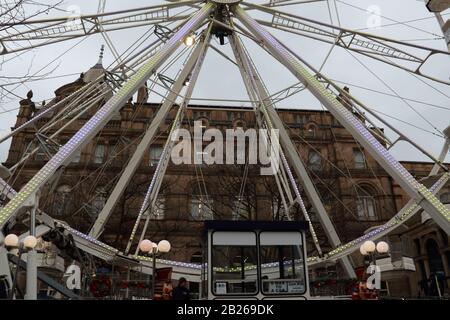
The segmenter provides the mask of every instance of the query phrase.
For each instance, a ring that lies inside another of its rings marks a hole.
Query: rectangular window
[[[194,111],[193,114],[194,120],[197,120],[199,118],[208,118],[209,120],[210,116],[210,112],[208,111],[202,111],[196,110],[198,111]]]
[[[243,120],[245,116],[244,113],[245,112],[232,112],[228,111],[227,113],[227,117],[228,121],[234,121],[236,119],[241,119]]]
[[[274,220],[286,220],[287,218],[286,210],[282,201],[278,198],[273,198],[272,201],[272,215]]]
[[[306,291],[306,278],[304,252],[302,234],[299,232],[272,232],[268,231],[260,233],[260,240],[261,250],[260,248],[262,290],[264,294],[272,295],[295,294],[304,294]]]
[[[370,196],[364,196],[362,197],[358,197],[357,201],[356,202],[357,206],[358,216],[361,220],[375,220],[377,219],[376,215],[375,204],[374,198]]]
[[[78,163],[80,162],[81,154],[81,150],[77,150],[71,162],[74,163]],[[65,145],[67,144],[68,140],[60,140],[60,144],[61,148]]]
[[[96,215],[98,215],[98,213],[100,213],[106,203],[107,199],[107,193],[103,190],[98,190],[97,189],[95,198],[92,201],[92,206]]]
[[[103,163],[104,161],[105,146],[101,144],[97,144],[95,148],[94,159],[94,163],[99,164]]]
[[[358,149],[354,149],[353,152],[354,161],[354,165],[355,169],[365,169],[366,167],[366,163],[364,153],[362,150]]]
[[[212,211],[213,205],[213,200],[202,197],[204,198],[197,198],[195,195],[194,197],[191,201],[191,216],[193,220],[201,221],[206,220],[212,220],[214,219],[213,210]]]
[[[303,125],[305,125],[308,121],[309,123],[310,116],[308,115],[300,114],[296,114],[295,116],[295,120],[296,124]]]
[[[158,196],[155,202],[155,206],[154,206],[152,211],[150,214],[150,219],[157,220],[163,220],[165,217],[166,206],[166,202],[165,197],[161,196]],[[149,213],[148,211],[147,214]]]
[[[81,150],[77,150],[72,161],[72,163],[79,163],[81,159]]]
[[[232,220],[249,220],[250,216],[250,214],[249,209],[244,200],[245,199],[237,199],[239,200],[235,200],[233,205]]]
[[[321,171],[322,169],[322,157],[320,153],[316,151],[312,150],[314,151],[310,151],[308,159],[308,164],[310,169],[316,171]]]
[[[108,160],[113,160],[115,157],[117,153],[117,147],[118,149],[117,143],[111,143],[110,145],[109,143],[108,150]]]
[[[153,146],[150,148],[149,165],[152,166],[156,166],[158,163],[161,157],[163,150],[164,149],[160,146]]]
[[[257,259],[256,234],[252,232],[223,232],[217,231],[212,234],[212,258],[213,272],[212,277],[213,293],[216,295],[253,295],[258,291],[258,287],[257,274],[258,276]]]

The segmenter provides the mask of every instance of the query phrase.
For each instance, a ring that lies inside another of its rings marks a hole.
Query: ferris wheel
[[[301,15],[301,6],[313,3],[326,3],[331,12],[331,1],[311,0],[271,0],[266,2],[233,0],[197,0],[175,1],[139,8],[106,12],[106,0],[100,0],[97,14],[7,22],[0,27],[1,56],[10,56],[80,38],[100,34],[115,59],[104,73],[60,101],[45,105],[35,116],[0,139],[2,143],[57,110],[46,129],[65,119],[73,119],[101,102],[101,107],[68,142],[57,149],[50,159],[21,190],[16,191],[4,180],[0,180],[2,193],[7,200],[0,210],[0,229],[26,211],[34,212],[38,221],[46,231],[58,225],[72,233],[80,247],[87,252],[107,260],[119,254],[136,257],[145,264],[148,260],[132,250],[139,236],[141,241],[151,221],[147,211],[155,207],[174,144],[170,139],[166,143],[148,188],[126,247],[113,248],[99,240],[119,200],[132,179],[162,124],[175,104],[179,107],[170,129],[171,134],[181,127],[207,53],[215,50],[239,71],[260,128],[279,130],[279,139],[268,141],[271,146],[280,145],[280,171],[274,176],[285,209],[297,205],[308,224],[316,254],[308,258],[308,264],[313,265],[339,260],[349,276],[354,278],[354,271],[348,256],[359,248],[363,242],[384,237],[424,209],[446,234],[450,234],[450,210],[435,196],[450,179],[449,169],[443,163],[449,150],[450,128],[443,132],[445,142],[439,156],[432,155],[405,132],[390,123],[372,108],[348,92],[321,70],[335,50],[345,50],[356,56],[374,60],[390,67],[393,72],[406,72],[423,81],[449,87],[450,80],[434,75],[427,67],[436,56],[449,56],[450,52],[347,28]],[[302,92],[309,92],[354,138],[412,199],[386,223],[347,243],[343,243],[325,206],[310,173],[277,110],[277,103]],[[119,178],[88,234],[84,234],[70,226],[54,220],[39,209],[40,190],[59,173],[64,166],[68,165],[84,145],[94,138],[135,93],[147,83],[151,84],[148,90],[162,96],[162,103]],[[390,149],[400,142],[407,142],[436,164],[429,175],[437,179],[428,188],[415,179],[391,153]],[[285,72],[296,79],[295,83],[276,93],[270,93],[256,63],[248,42],[285,67]],[[282,39],[281,33],[330,46],[321,68],[316,67]],[[123,51],[116,48],[109,35],[116,31],[143,27],[151,31]],[[332,249],[329,253],[323,251],[317,235],[317,228],[305,203],[304,194],[312,207]],[[159,263],[175,266],[180,274],[192,274],[200,269],[199,265],[160,259]],[[164,85],[163,71],[185,57],[176,77]],[[211,42],[215,36],[221,45],[228,44],[234,56],[229,56]],[[380,123],[400,137],[393,141],[376,123]],[[38,150],[33,150],[20,161],[25,161]],[[164,94],[157,93],[157,88],[167,87]],[[60,129],[47,138],[51,140],[57,136]]]

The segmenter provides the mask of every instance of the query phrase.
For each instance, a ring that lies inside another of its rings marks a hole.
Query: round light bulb
[[[37,243],[37,241],[36,237],[30,235],[26,237],[25,237],[23,241],[23,244],[25,248],[30,249],[34,249]]]
[[[376,250],[376,246],[374,242],[369,240],[369,241],[364,242],[363,246],[365,251],[368,253],[372,253]]]
[[[158,248],[159,252],[166,253],[170,251],[171,247],[171,245],[169,241],[165,240],[161,240],[158,244]]]
[[[365,256],[368,255],[367,251],[365,250],[364,245],[361,245],[360,248],[360,253]]]
[[[381,241],[377,243],[376,248],[376,249],[379,253],[384,254],[389,252],[389,246],[387,242]]]
[[[10,248],[17,247],[18,247],[19,241],[19,239],[17,235],[13,234],[10,234],[6,236],[4,240],[4,243],[6,247],[12,247]]]
[[[184,40],[184,44],[188,47],[189,47],[193,45],[194,45],[195,41],[195,36],[193,35],[189,35],[187,36],[186,36]]]
[[[142,243],[139,244],[139,248],[142,252],[147,253],[151,252],[153,247],[153,243],[150,240],[146,239],[140,242]]]

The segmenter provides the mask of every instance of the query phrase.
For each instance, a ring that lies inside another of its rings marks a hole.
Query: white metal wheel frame
[[[409,217],[416,209],[424,208],[432,217],[446,232],[450,233],[448,209],[444,207],[434,195],[438,187],[442,187],[438,183],[430,191],[416,181],[389,153],[362,124],[326,91],[322,84],[315,79],[284,46],[247,14],[241,6],[237,5],[232,8],[235,15],[260,42],[262,46],[287,67],[290,71],[304,83],[307,87],[372,155],[385,169],[407,192],[412,198],[410,206],[405,207]],[[183,38],[198,27],[209,15],[215,7],[214,3],[208,2],[176,32],[174,36],[153,56],[146,63],[97,113],[88,123],[79,130],[75,135],[33,178],[19,193],[15,195],[7,205],[0,210],[0,223],[1,227],[22,208],[30,205],[27,201],[49,180],[59,167],[69,162],[77,150],[90,140],[108,121],[114,112],[124,104],[127,100],[174,51],[180,45]],[[350,253],[348,249],[333,242],[336,249],[322,258],[315,258],[314,261],[322,261],[338,257],[344,257]],[[392,224],[383,226],[378,233],[372,233],[362,237],[366,239],[382,233],[382,231],[391,230]],[[311,189],[305,186],[305,190],[310,193],[315,193]],[[403,223],[402,219],[397,219],[396,225]],[[448,178],[448,175],[444,175],[440,182]],[[351,246],[351,251],[355,249],[354,242]],[[301,180],[308,180],[300,175]],[[404,215],[403,209],[399,214]],[[289,155],[290,150],[285,150]],[[325,226],[325,230],[331,230]],[[309,199],[314,203],[314,199]]]

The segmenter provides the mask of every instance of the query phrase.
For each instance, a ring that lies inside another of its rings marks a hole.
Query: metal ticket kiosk
[[[215,299],[255,299],[259,300],[270,299],[299,299],[304,300],[309,298],[309,285],[306,258],[305,233],[307,229],[307,224],[302,222],[272,221],[205,221],[205,241],[204,260],[202,272],[202,298],[210,300]]]

